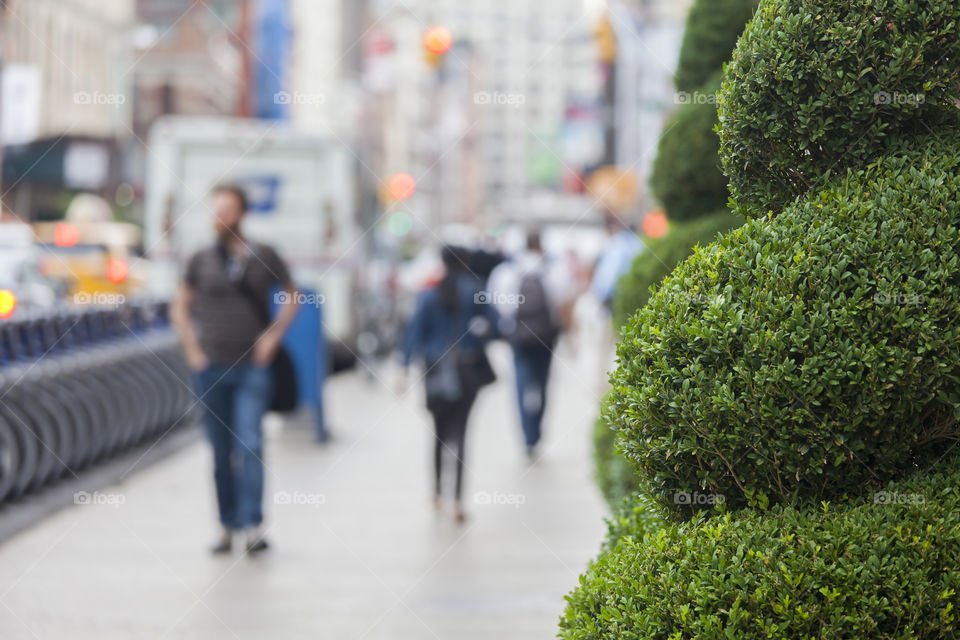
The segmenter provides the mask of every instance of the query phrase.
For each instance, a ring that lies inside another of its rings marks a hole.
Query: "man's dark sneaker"
[[[260,537],[248,543],[246,547],[247,552],[251,554],[256,554],[265,551],[269,548],[269,544],[267,542],[264,538]]]
[[[224,530],[221,536],[213,547],[211,547],[211,553],[215,555],[220,555],[230,553],[232,549],[232,531],[228,530]]]
[[[247,544],[246,545],[246,549],[248,553],[255,554],[267,550],[269,546],[265,539],[263,530],[261,526],[256,526],[248,528],[246,535]]]

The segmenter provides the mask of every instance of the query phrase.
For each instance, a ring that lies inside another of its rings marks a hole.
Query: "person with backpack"
[[[211,550],[215,555],[230,552],[235,532],[246,532],[246,551],[254,554],[268,548],[262,529],[264,476],[261,419],[289,383],[290,359],[282,348],[283,337],[296,315],[297,294],[285,263],[271,247],[247,240],[240,227],[248,206],[244,191],[236,185],[216,185],[212,193],[216,243],[193,254],[186,267],[183,282],[171,309],[171,317],[180,336],[187,362],[193,373],[195,390],[213,452],[215,488],[222,533]],[[279,287],[283,292],[273,294],[280,310],[275,319],[270,320],[270,294]]]
[[[537,446],[541,439],[543,418],[545,413],[550,369],[554,350],[561,331],[561,307],[575,295],[572,281],[545,257],[539,232],[533,231],[527,235],[525,251],[497,267],[491,274],[485,295],[500,315],[499,332],[511,346],[514,360],[517,398],[521,424],[528,457],[534,459]]]
[[[453,501],[455,518],[459,523],[465,520],[462,498],[466,435],[470,413],[479,390],[494,381],[496,377],[485,352],[485,344],[494,335],[496,318],[488,307],[478,304],[475,286],[462,252],[452,246],[442,248],[444,275],[438,284],[422,293],[418,298],[415,310],[408,324],[401,355],[402,365],[406,368],[416,359],[422,360],[424,368],[423,382],[426,394],[426,405],[433,418],[435,439],[433,451],[434,491],[434,505],[438,510],[443,506],[445,458],[453,457],[454,472]]]

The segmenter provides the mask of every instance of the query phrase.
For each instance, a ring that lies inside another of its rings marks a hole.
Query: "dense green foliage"
[[[763,216],[775,211],[798,196],[853,167],[861,167],[885,153],[891,139],[935,131],[944,111],[952,112],[960,91],[960,26],[957,0],[764,0],[741,37],[720,92],[720,133],[722,162],[733,194],[747,215]]]
[[[593,434],[593,448],[596,482],[612,510],[617,509],[624,498],[639,487],[639,477],[635,469],[618,448],[616,442],[616,431],[609,421],[615,418],[607,412],[609,401],[609,395],[601,402],[600,413],[595,422]]]
[[[743,224],[745,219],[723,208],[711,214],[692,221],[671,225],[668,234],[662,238],[646,240],[647,250],[635,259],[629,272],[622,277],[613,301],[613,317],[615,326],[622,327],[635,312],[646,304],[650,297],[651,287],[659,284],[678,264],[692,253],[694,247],[700,245],[706,246],[717,239],[718,234],[728,231]]]
[[[650,182],[654,195],[663,205],[670,219],[678,221],[691,219],[725,206],[729,198],[726,178],[721,171],[719,155],[719,139],[714,129],[718,121],[715,96],[719,86],[719,73],[711,84],[692,94],[686,94],[689,101],[678,108],[667,121],[661,136]]]
[[[747,511],[667,526],[652,537],[624,536],[582,575],[579,588],[568,597],[569,606],[561,622],[560,637],[569,640],[773,639],[941,640],[960,636],[957,619],[960,555],[960,467],[955,459],[944,463],[945,472],[922,474],[858,501],[806,510],[778,506],[765,512]]]
[[[568,640],[793,639],[935,639],[960,637],[956,616],[960,573],[960,453],[950,453],[960,435],[960,128],[954,100],[960,93],[960,5],[954,0],[763,0],[729,64],[720,99],[721,154],[738,210],[752,219],[680,264],[624,327],[606,415],[619,434],[617,444],[639,470],[638,487],[611,522],[607,545],[569,600],[560,635]],[[652,508],[672,519],[671,525],[658,522]]]
[[[707,245],[717,239],[718,234],[743,224],[744,219],[724,209],[696,220],[672,225],[666,237],[646,240],[647,250],[635,260],[629,272],[622,277],[613,301],[613,318],[616,326],[621,327],[640,308],[647,303],[651,290],[699,245]],[[606,398],[594,426],[593,447],[597,483],[611,508],[616,512],[622,500],[638,488],[640,479],[634,467],[624,456],[616,442],[615,414],[607,412],[608,404]]]
[[[639,489],[623,496],[612,508],[613,516],[607,521],[608,531],[600,553],[610,552],[615,548],[622,538],[631,537],[637,540],[642,540],[645,536],[655,534],[667,524],[660,514],[648,491]]]
[[[723,497],[729,507],[743,506],[751,496],[762,501],[834,498],[863,489],[913,468],[928,449],[960,436],[960,227],[960,133],[945,131],[861,171],[852,171],[824,190],[784,209],[775,220],[753,220],[679,266],[625,329],[618,349],[619,367],[614,376],[613,402],[623,447],[665,508],[685,517],[698,510],[696,502],[677,502],[681,492]]]
[[[684,92],[692,92],[706,84],[708,80],[729,59],[739,36],[750,19],[758,0],[695,0],[689,11],[675,75],[675,84],[678,90]]]

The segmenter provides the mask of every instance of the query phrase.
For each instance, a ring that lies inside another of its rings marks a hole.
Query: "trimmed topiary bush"
[[[945,465],[945,471],[914,477],[856,503],[801,511],[791,507],[776,507],[764,512],[748,511],[664,527],[658,534],[644,538],[624,536],[581,577],[579,587],[569,596],[559,635],[566,640],[797,639],[821,638],[923,640],[941,640],[960,636],[957,614],[960,586],[960,466],[955,458]]]
[[[651,288],[657,284],[698,245],[706,245],[717,239],[718,234],[743,224],[743,218],[725,209],[711,215],[689,222],[672,225],[667,236],[646,240],[647,250],[636,258],[630,270],[620,281],[613,303],[613,318],[616,326],[620,327],[649,299]],[[639,475],[616,444],[616,430],[612,422],[617,416],[608,412],[608,401],[605,397],[594,427],[593,448],[597,483],[612,510],[616,511],[624,498],[639,487]]]
[[[960,6],[955,0],[765,0],[740,41],[721,93],[721,138],[724,163],[739,210],[754,218],[678,266],[623,330],[607,421],[619,427],[619,444],[641,472],[640,483],[673,522],[651,537],[642,521],[611,525],[610,544],[569,598],[560,636],[572,640],[781,638],[932,639],[960,637],[956,615],[960,582],[960,453],[943,466],[937,464],[960,440],[960,129],[957,109]]]
[[[630,537],[641,542],[646,536],[655,534],[667,524],[659,512],[655,503],[646,490],[638,489],[621,497],[612,509],[613,516],[607,521],[608,529],[601,551],[603,553],[612,551],[623,538]]]
[[[613,405],[624,451],[635,462],[661,504],[676,515],[689,516],[706,503],[678,500],[677,495],[723,496],[728,507],[740,507],[752,500],[780,502],[830,499],[857,492],[912,469],[929,451],[960,435],[960,133],[945,130],[861,171],[852,171],[823,191],[786,208],[775,220],[752,220],[680,265],[624,330],[618,349],[619,366],[614,375]]]
[[[718,234],[728,231],[745,223],[744,218],[725,209],[692,221],[672,225],[667,235],[661,238],[645,240],[647,249],[635,259],[629,272],[621,278],[612,304],[614,325],[621,328],[636,311],[646,304],[651,294],[651,287],[659,284],[681,261],[690,256],[695,246],[709,244],[717,239]]]
[[[747,215],[766,215],[849,168],[861,167],[884,153],[891,139],[934,132],[944,112],[955,112],[954,103],[960,95],[960,24],[957,0],[764,0],[739,42],[719,95],[721,155],[725,174],[729,177],[732,194]]]
[[[714,98],[719,86],[719,73],[711,84],[694,94],[691,101],[679,107],[668,120],[661,135],[650,181],[654,196],[663,204],[670,219],[680,221],[692,219],[726,206],[729,196],[726,178],[721,171],[719,156],[719,139],[714,129],[718,121],[717,110]]]
[[[689,11],[675,75],[675,85],[679,91],[692,92],[707,83],[708,79],[728,60],[740,34],[749,20],[757,4],[757,0],[695,0]]]
[[[616,445],[616,431],[609,421],[612,417],[607,412],[610,396],[605,396],[601,403],[600,413],[595,422],[593,436],[593,448],[596,482],[611,509],[615,511],[623,500],[627,496],[639,487],[639,477],[634,467],[624,456]]]

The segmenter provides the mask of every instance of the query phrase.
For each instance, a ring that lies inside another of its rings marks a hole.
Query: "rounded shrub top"
[[[751,502],[813,500],[853,494],[915,466],[931,444],[957,437],[960,403],[960,134],[948,130],[949,145],[928,137],[862,171],[852,171],[823,190],[787,207],[776,220],[752,220],[680,265],[625,328],[618,348],[619,366],[613,377],[613,398],[621,444],[665,508],[681,517],[721,501],[734,508]]]
[[[748,215],[764,216],[850,167],[860,167],[882,154],[891,137],[923,134],[935,129],[943,112],[956,111],[955,101],[960,95],[960,4],[955,0],[764,0],[739,41],[719,95],[721,156],[724,171],[730,180],[731,193]]]
[[[689,11],[675,75],[675,84],[678,90],[684,92],[693,92],[702,86],[730,59],[730,55],[739,37],[757,5],[758,0],[695,0]]]
[[[719,156],[719,139],[715,130],[717,119],[715,96],[720,84],[719,71],[710,83],[694,94],[691,100],[678,108],[667,121],[659,142],[650,182],[655,197],[663,204],[670,219],[678,222],[711,213],[726,205],[729,199],[727,180],[721,170]]]

